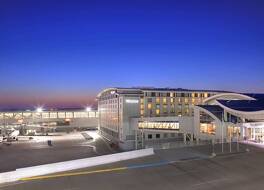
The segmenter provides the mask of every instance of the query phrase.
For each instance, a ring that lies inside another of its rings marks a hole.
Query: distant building
[[[182,141],[189,140],[194,138],[194,116],[194,106],[202,104],[204,100],[219,94],[227,92],[222,91],[202,90],[175,89],[166,88],[110,88],[101,92],[98,96],[99,129],[104,137],[119,145],[123,150],[138,148],[144,144],[142,143],[150,143],[156,140],[163,140]]]
[[[68,131],[76,129],[82,129],[80,130],[89,129],[97,129],[98,125],[98,112],[93,110],[83,109],[71,109],[49,110],[43,110],[39,108],[33,111],[27,110],[28,111],[22,110],[0,111],[0,137],[1,133],[5,133],[5,130],[9,128],[23,129],[24,133],[34,134],[40,132],[63,131]]]

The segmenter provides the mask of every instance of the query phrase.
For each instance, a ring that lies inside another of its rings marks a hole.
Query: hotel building
[[[148,145],[165,142],[180,142],[184,143],[187,141],[212,140],[216,142],[224,142],[248,140],[260,143],[264,143],[264,94],[242,94],[230,92],[209,90],[194,90],[182,89],[160,88],[109,88],[98,94],[98,108],[99,130],[103,136],[124,150],[143,148]]]
[[[194,106],[202,104],[204,100],[216,95],[224,92],[220,91],[202,90],[175,89],[167,88],[110,88],[99,93],[98,97],[99,129],[102,135],[114,143],[118,144],[120,148],[125,150],[137,148],[144,145],[142,143],[151,143],[156,140],[175,141],[193,140],[194,136],[193,125],[194,127]]]

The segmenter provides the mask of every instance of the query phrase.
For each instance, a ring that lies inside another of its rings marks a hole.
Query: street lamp
[[[38,107],[37,109],[36,107],[36,112],[39,113],[43,112],[43,108],[42,107]]]
[[[86,111],[89,112],[91,111],[91,107],[86,107]]]

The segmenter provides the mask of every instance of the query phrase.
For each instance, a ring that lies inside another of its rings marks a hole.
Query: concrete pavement
[[[1,152],[0,161],[0,172],[4,172],[14,170],[20,168],[51,163],[65,161],[97,156],[102,155],[110,154],[114,152],[106,142],[99,136],[93,140],[87,140],[79,133],[74,133],[67,135],[58,137],[37,137],[36,140],[31,141],[15,142],[8,146],[4,144],[0,145],[0,154]],[[47,141],[42,139],[46,139],[51,138],[52,140],[52,146],[48,146]],[[94,136],[95,132],[92,131],[87,133]]]
[[[1,190],[46,190],[47,186],[51,190],[67,190],[106,189],[110,190],[137,189],[147,190],[174,189],[184,189],[188,190],[199,189],[207,190],[212,189],[216,190],[220,189],[231,190],[244,190],[263,189],[264,169],[264,154],[263,150],[251,151],[253,152],[228,155],[224,155],[211,159],[203,158],[192,160],[187,159],[183,161],[179,160],[175,162],[168,162],[156,155],[139,159],[131,160],[108,165],[81,170],[63,173],[62,176],[56,176],[46,179],[42,179],[22,181],[15,184],[9,184],[1,186]],[[75,173],[77,175],[70,175]]]

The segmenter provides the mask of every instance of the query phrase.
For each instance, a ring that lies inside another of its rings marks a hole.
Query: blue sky
[[[12,107],[39,104],[77,106],[92,103],[97,93],[102,89],[113,86],[121,86],[125,87],[134,86],[176,87],[200,89],[218,89],[245,92],[264,92],[264,77],[263,73],[264,67],[264,1],[258,0],[184,0],[180,1],[174,0],[129,0],[123,1],[67,0],[0,0],[0,107]]]

